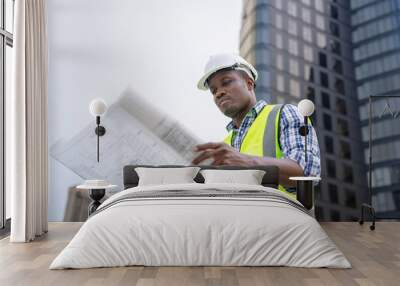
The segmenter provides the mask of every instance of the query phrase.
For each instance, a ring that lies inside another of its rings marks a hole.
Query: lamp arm
[[[307,165],[307,160],[308,162],[307,157],[308,157],[307,154],[307,135],[309,130],[308,129],[308,121],[307,121],[308,119],[306,115],[304,118],[304,126],[305,130],[304,134],[305,140],[305,165],[304,172]]]
[[[95,132],[97,133],[97,162],[99,162],[99,132]],[[100,116],[96,116],[96,119],[97,129],[99,129],[100,123]]]

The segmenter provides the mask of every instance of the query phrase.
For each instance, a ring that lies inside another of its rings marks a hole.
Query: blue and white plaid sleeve
[[[295,161],[303,168],[305,176],[320,176],[321,171],[320,164],[320,151],[316,134],[314,129],[310,124],[309,127],[310,131],[307,136],[307,166],[305,162],[304,146],[305,138],[299,134],[299,128],[304,123],[304,119],[295,105],[287,104],[281,109],[280,132],[280,144],[285,157]]]

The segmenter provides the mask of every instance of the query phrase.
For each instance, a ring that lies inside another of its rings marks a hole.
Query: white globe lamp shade
[[[315,108],[314,104],[311,100],[307,99],[302,99],[298,104],[298,109],[300,113],[303,117],[308,117],[312,115],[314,111]]]
[[[91,101],[89,106],[89,110],[92,115],[96,117],[97,116],[103,116],[107,109],[107,105],[103,99],[98,98]]]

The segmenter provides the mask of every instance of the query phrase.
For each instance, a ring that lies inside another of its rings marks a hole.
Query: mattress
[[[276,189],[254,185],[224,184],[185,184],[142,186],[131,188],[114,195],[106,200],[98,209],[83,225],[71,241],[52,262],[49,269],[111,267],[135,265],[154,266],[277,266],[351,268],[350,263],[317,222],[300,203]]]

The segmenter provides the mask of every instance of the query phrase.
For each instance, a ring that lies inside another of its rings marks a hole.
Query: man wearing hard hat
[[[223,142],[210,142],[196,146],[197,156],[191,163],[198,164],[207,159],[213,159],[213,165],[234,165],[243,166],[266,165],[275,165],[279,167],[280,173],[280,189],[285,192],[287,187],[294,186],[294,182],[288,179],[292,176],[320,176],[320,153],[315,130],[311,127],[307,137],[307,143],[308,147],[306,164],[304,152],[304,139],[299,132],[303,119],[296,106],[288,104],[284,105],[277,105],[267,104],[263,99],[257,102],[255,94],[256,81],[258,76],[256,69],[240,56],[233,54],[219,54],[210,57],[205,67],[205,73],[198,83],[198,89],[211,91],[215,103],[222,113],[233,119],[227,126],[228,134]]]

